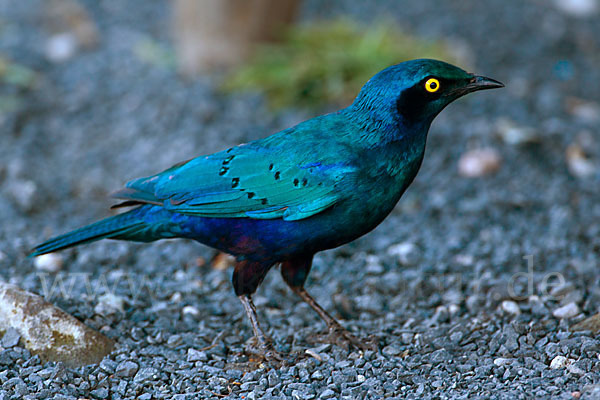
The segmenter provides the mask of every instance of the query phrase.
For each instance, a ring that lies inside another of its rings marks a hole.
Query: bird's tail
[[[145,209],[147,207],[142,206],[124,213],[110,217],[67,233],[53,238],[35,247],[28,257],[33,257],[79,245],[107,238],[140,241],[152,241],[160,238],[152,234],[155,230],[151,225],[144,221]]]

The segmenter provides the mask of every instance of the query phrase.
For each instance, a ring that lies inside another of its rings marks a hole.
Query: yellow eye
[[[439,90],[440,86],[440,84],[438,80],[434,78],[429,78],[425,83],[425,88],[428,92],[433,93],[437,92]]]

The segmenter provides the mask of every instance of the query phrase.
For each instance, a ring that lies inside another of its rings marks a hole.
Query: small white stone
[[[588,177],[596,173],[598,168],[595,162],[587,156],[585,152],[582,147],[578,144],[571,144],[566,151],[566,156],[567,166],[571,174],[577,177],[583,178]]]
[[[534,142],[539,140],[539,136],[534,128],[517,125],[514,121],[504,118],[500,118],[496,124],[496,129],[498,134],[505,143],[513,145],[519,145]]]
[[[599,8],[598,0],[554,0],[555,6],[564,13],[574,17],[589,17],[597,13]]]
[[[506,358],[501,357],[497,358],[493,361],[495,365],[499,367],[502,366],[510,365],[512,361],[511,359],[507,358]]]
[[[63,266],[64,262],[62,255],[55,253],[51,253],[47,254],[44,254],[35,258],[34,261],[34,265],[36,269],[42,271],[50,273],[55,273],[61,270]]]
[[[411,265],[417,262],[419,250],[417,246],[413,243],[409,242],[403,242],[390,246],[387,250],[387,254],[397,258],[401,265]]]
[[[179,270],[175,272],[174,277],[175,280],[180,281],[187,280],[188,278],[186,272],[182,270]]]
[[[513,301],[509,300],[506,300],[501,303],[501,306],[502,310],[510,314],[517,315],[521,313],[520,309],[517,303]]]
[[[580,313],[580,311],[576,303],[572,302],[565,305],[554,310],[553,313],[554,317],[561,319],[568,319],[574,317]]]
[[[77,38],[72,33],[66,32],[51,36],[46,43],[46,57],[51,61],[56,63],[63,62],[71,58],[75,53],[78,47]]]
[[[472,255],[466,254],[459,254],[454,257],[454,261],[458,264],[462,266],[468,267],[474,265],[475,261],[475,259]]]
[[[381,262],[381,261],[378,256],[372,255],[368,255],[366,258],[366,272],[371,275],[379,275],[385,272],[385,269]]]
[[[182,310],[182,314],[188,314],[194,316],[198,316],[200,313],[198,309],[196,307],[188,305],[189,306],[184,306]]]
[[[461,156],[458,162],[458,171],[460,175],[471,178],[480,177],[494,173],[500,168],[502,160],[498,152],[492,148],[482,148],[480,149],[470,150]]]
[[[323,360],[322,355],[318,353],[311,349],[307,349],[306,348],[305,353],[311,356],[320,362],[324,361]]]
[[[115,295],[111,293],[107,293],[98,297],[98,303],[93,310],[98,314],[105,315],[109,315],[113,314],[117,312],[124,312],[124,300],[122,297]]]
[[[182,294],[180,292],[176,292],[170,297],[170,301],[174,303],[178,303],[179,302],[182,300]]]
[[[453,303],[448,306],[448,311],[452,317],[458,314],[460,310],[460,306],[456,304]]]
[[[551,361],[550,368],[553,369],[557,369],[564,368],[568,364],[568,360],[566,357],[558,355]]]
[[[600,122],[600,104],[593,102],[581,101],[583,102],[576,102],[570,110],[570,113],[583,122],[586,122],[592,124]]]
[[[356,379],[358,383],[362,383],[366,381],[366,377],[363,375],[359,375],[361,374],[357,375]]]

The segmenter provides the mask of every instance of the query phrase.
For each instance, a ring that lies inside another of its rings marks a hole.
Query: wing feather
[[[300,220],[322,212],[337,203],[340,199],[336,186],[344,174],[354,169],[346,165],[316,161],[310,158],[314,152],[295,153],[295,157],[288,157],[276,148],[242,145],[223,152],[197,158],[172,167],[156,175],[131,181],[126,188],[118,192],[113,196],[132,202],[159,204],[171,211],[186,214],[207,217],[268,219],[281,218],[289,221]]]

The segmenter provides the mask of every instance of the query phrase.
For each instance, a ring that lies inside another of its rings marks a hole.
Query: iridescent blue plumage
[[[435,116],[450,102],[469,92],[502,86],[499,82],[470,74],[454,66],[434,60],[414,60],[386,68],[367,82],[351,106],[334,113],[314,118],[266,138],[178,164],[156,175],[131,181],[114,196],[125,201],[117,206],[137,206],[131,210],[51,240],[35,248],[32,254],[37,255],[104,238],[140,241],[179,237],[193,239],[237,257],[233,278],[234,289],[244,305],[260,343],[270,356],[275,354],[258,325],[250,296],[272,266],[281,262],[284,280],[324,318],[330,328],[352,343],[358,343],[306,293],[303,287],[314,253],[344,244],[372,230],[387,216],[416,175],[423,157],[428,129]]]

